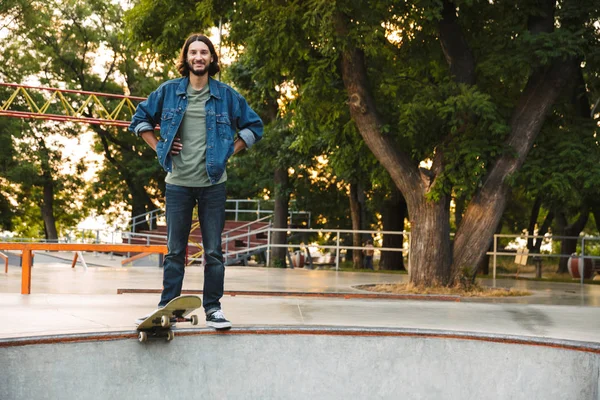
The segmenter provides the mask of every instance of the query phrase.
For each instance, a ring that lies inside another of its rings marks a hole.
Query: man
[[[374,270],[373,264],[374,248],[372,240],[368,240],[363,250],[363,252],[365,256],[363,262],[363,266],[365,269],[369,269]]]
[[[224,289],[224,267],[221,243],[221,237],[225,222],[226,182],[226,163],[230,156],[250,147],[263,136],[263,124],[260,118],[249,106],[244,98],[232,88],[212,78],[219,71],[218,58],[213,45],[205,35],[192,34],[186,41],[180,53],[177,68],[182,77],[165,82],[138,106],[128,129],[141,137],[157,154],[158,161],[167,172],[166,180],[166,212],[168,253],[164,258],[163,289],[158,307],[163,307],[171,300],[181,294],[185,269],[184,265],[194,206],[198,208],[198,216],[201,228],[204,253],[204,280],[203,301],[207,326],[217,329],[229,329],[231,325],[222,312],[220,300]],[[160,124],[160,139],[155,136],[154,127]]]

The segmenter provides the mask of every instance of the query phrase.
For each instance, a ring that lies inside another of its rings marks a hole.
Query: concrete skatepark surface
[[[557,284],[516,281],[497,281],[498,286],[526,286],[534,295],[522,298],[443,301],[418,298],[407,300],[350,298],[344,295],[363,293],[355,287],[362,284],[404,281],[407,275],[227,267],[226,290],[315,293],[315,297],[225,295],[222,308],[235,327],[226,334],[181,323],[172,342],[161,340],[138,343],[133,320],[156,307],[157,293],[116,294],[119,288],[159,289],[162,271],[157,267],[121,268],[116,259],[85,257],[90,268],[71,267],[67,256],[64,263],[38,253],[32,273],[32,295],[20,295],[20,268],[12,266],[0,278],[0,309],[7,324],[0,324],[0,399],[236,398],[249,399],[313,398],[502,399],[599,399],[600,295],[595,285]],[[202,288],[202,268],[188,269],[184,289]],[[318,297],[325,292],[339,297]]]
[[[598,347],[568,349],[557,344],[538,341],[508,343],[507,338],[452,334],[434,331],[355,329],[302,329],[281,327],[276,329],[239,329],[223,334],[190,330],[181,332],[172,342],[156,341],[140,344],[126,334],[101,337],[87,336],[84,341],[60,341],[0,348],[5,371],[0,377],[0,398],[69,399],[73,398],[100,399],[209,398],[260,399],[400,399],[598,399]],[[562,346],[574,346],[564,341]]]

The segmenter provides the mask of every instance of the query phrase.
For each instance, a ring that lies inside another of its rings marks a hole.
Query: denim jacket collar
[[[218,91],[217,81],[210,77],[209,78],[209,89],[211,96],[215,97],[215,98],[220,100],[221,98],[219,90]]]
[[[187,88],[189,84],[189,76],[185,76],[180,82],[175,93],[179,96],[186,95]],[[217,99],[221,99],[217,85],[217,81],[210,77],[209,78],[209,87],[210,95]]]
[[[189,84],[189,77],[187,76],[181,80],[176,90],[176,95],[181,96],[186,95],[187,88]]]

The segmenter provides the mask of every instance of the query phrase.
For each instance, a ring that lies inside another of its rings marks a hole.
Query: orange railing
[[[9,261],[8,256],[0,252],[0,258],[2,258],[5,262],[5,273],[8,273],[8,265]]]
[[[22,251],[22,277],[21,294],[30,294],[31,290],[31,277],[32,251],[36,250],[57,251],[82,251],[136,253],[158,253],[167,254],[167,245],[139,245],[117,244],[92,244],[70,243],[32,243],[2,242],[0,245],[0,250],[15,250]]]

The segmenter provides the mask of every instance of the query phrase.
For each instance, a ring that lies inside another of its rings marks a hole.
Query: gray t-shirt
[[[211,185],[206,168],[206,116],[205,103],[210,98],[209,84],[197,91],[188,85],[187,89],[188,105],[178,132],[182,142],[183,148],[179,155],[173,157],[173,171],[167,174],[166,183],[182,186],[193,187],[206,187]],[[226,182],[227,177],[226,171],[218,183]]]

